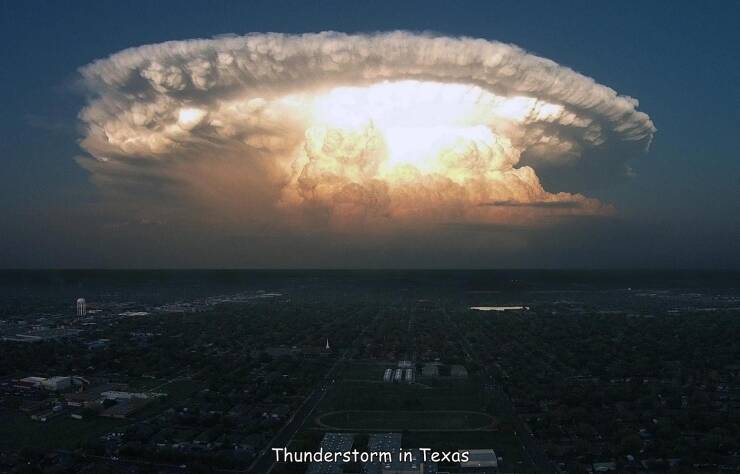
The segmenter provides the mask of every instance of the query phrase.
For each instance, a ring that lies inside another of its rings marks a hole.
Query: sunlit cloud
[[[529,54],[515,46],[489,41],[395,32],[369,35],[326,33],[299,35],[266,34],[161,43],[126,50],[81,68],[89,102],[79,115],[86,131],[80,143],[89,156],[79,159],[110,200],[150,213],[145,218],[215,223],[232,227],[271,225],[302,233],[309,229],[345,233],[403,232],[407,228],[457,225],[526,226],[552,222],[560,216],[614,214],[614,207],[576,192],[547,192],[537,175],[538,166],[570,166],[596,153],[622,166],[646,151],[656,129],[647,115],[637,110],[638,102],[554,62]]]

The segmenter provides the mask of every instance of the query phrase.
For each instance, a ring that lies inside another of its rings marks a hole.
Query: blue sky
[[[740,65],[739,2],[603,2],[569,1],[367,2],[327,1],[205,2],[183,1],[132,2],[114,1],[67,2],[3,1],[0,5],[0,81],[3,112],[0,116],[0,213],[5,229],[0,237],[0,267],[125,266],[104,243],[69,230],[69,226],[89,222],[86,211],[99,197],[87,174],[72,158],[83,153],[78,144],[81,135],[76,117],[84,102],[78,83],[77,68],[125,48],[163,41],[255,32],[299,33],[332,30],[351,33],[392,30],[429,31],[446,35],[477,37],[511,43],[571,68],[640,101],[640,109],[648,113],[658,129],[650,152],[632,163],[636,176],[586,191],[617,206],[621,222],[604,228],[565,232],[562,246],[544,246],[524,256],[500,259],[502,266],[571,266],[740,267],[740,149],[737,144],[740,121]],[[163,266],[190,265],[175,254],[158,262]],[[122,252],[134,254],[142,249],[133,245]],[[251,265],[248,257],[233,266]],[[439,262],[443,266],[456,265],[454,260]],[[592,240],[584,238],[583,232],[598,236]]]

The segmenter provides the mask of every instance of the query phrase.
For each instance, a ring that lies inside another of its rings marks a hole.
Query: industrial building
[[[426,463],[423,462],[423,458],[420,451],[416,450],[412,450],[411,453],[412,456],[410,460],[401,460],[399,456],[395,456],[392,462],[383,466],[381,473],[386,474],[423,474],[427,472],[424,468]]]
[[[111,400],[120,400],[143,399],[148,399],[149,395],[145,393],[130,392],[118,391],[105,391],[100,394],[103,398]]]
[[[405,370],[405,379],[406,383],[413,383],[414,379],[414,370],[410,368],[406,369]]]
[[[464,366],[460,365],[452,365],[450,368],[450,375],[453,377],[465,378],[468,377],[468,373],[466,368]]]
[[[392,382],[393,373],[393,369],[389,368],[387,369],[386,369],[384,373],[383,380],[385,382]]]
[[[42,388],[42,383],[48,379],[43,377],[29,376],[31,377],[26,377],[19,380],[18,379],[18,383],[23,386],[37,388]]]
[[[458,452],[462,453],[466,451],[468,452],[468,461],[460,463],[461,472],[481,474],[487,474],[498,473],[498,458],[494,450],[490,449],[474,449],[472,450],[461,450]]]
[[[50,378],[49,378],[42,382],[42,386],[46,389],[52,391],[60,391],[65,390],[73,386],[73,381],[72,377],[68,376],[55,376]]]
[[[4,335],[0,340],[11,342],[31,343],[52,340],[58,340],[76,336],[83,332],[79,329],[61,328],[53,328],[39,327],[25,333],[19,333],[12,335]]]
[[[409,383],[413,383],[415,380],[415,371],[412,364],[409,368],[401,368],[400,365],[403,364],[406,366],[409,365],[403,363],[408,361],[402,361],[399,364],[399,368],[387,368],[384,373],[383,377],[383,381],[387,383],[393,382],[398,383],[404,382]]]
[[[498,312],[519,311],[527,311],[530,309],[529,306],[471,306],[469,309],[477,311],[489,311]]]
[[[86,380],[80,377],[72,376],[55,376],[47,378],[31,376],[20,379],[18,383],[23,386],[38,388],[42,388],[49,391],[64,391],[75,387],[79,387],[86,383]]]
[[[423,366],[422,371],[422,376],[425,377],[435,377],[439,376],[439,364],[433,363],[427,363]]]

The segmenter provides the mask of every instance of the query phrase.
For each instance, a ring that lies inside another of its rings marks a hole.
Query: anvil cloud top
[[[555,62],[530,54],[515,46],[491,41],[396,32],[366,35],[328,32],[302,35],[264,34],[169,42],[128,49],[81,68],[89,101],[80,115],[84,128],[82,146],[90,155],[78,159],[111,200],[130,204],[154,192],[159,198],[146,203],[156,214],[172,216],[174,206],[190,203],[178,219],[208,221],[234,227],[268,218],[287,233],[319,229],[343,233],[399,233],[410,225],[428,229],[440,224],[547,224],[567,215],[598,215],[615,213],[614,207],[574,192],[547,192],[536,175],[539,167],[569,166],[582,160],[600,160],[611,169],[626,171],[628,162],[646,151],[656,130],[648,115],[636,109],[639,102]]]

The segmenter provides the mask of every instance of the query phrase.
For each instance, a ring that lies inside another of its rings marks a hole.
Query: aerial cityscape
[[[4,272],[0,348],[1,468],[29,465],[42,472],[348,472],[735,472],[738,466],[740,394],[740,274],[651,272],[473,271],[218,271],[192,272],[132,271],[22,272]],[[351,458],[349,462],[312,462],[301,453],[313,453],[324,452],[412,453],[410,461]],[[430,451],[456,456],[432,461]]]
[[[372,0],[142,0],[98,1],[4,0],[0,2],[0,450],[0,474],[167,474],[194,473],[291,474],[720,474],[740,472],[740,155],[737,138],[740,119],[740,1],[591,2],[586,0]]]

